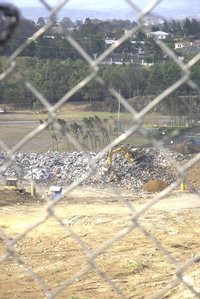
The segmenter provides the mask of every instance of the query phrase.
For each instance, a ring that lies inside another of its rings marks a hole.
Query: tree
[[[18,105],[20,107],[28,107],[32,104],[34,97],[30,91],[24,86],[22,82],[10,80],[10,82],[4,86],[3,91],[4,89],[3,97],[5,105],[6,104]]]
[[[85,37],[90,37],[96,34],[97,34],[97,28],[98,26],[92,23],[91,19],[90,18],[86,18],[84,24],[79,28],[79,32],[80,36]]]
[[[173,20],[172,21],[170,24],[171,32],[172,33],[174,37],[180,37],[184,35],[182,26],[181,26],[180,22]]]
[[[102,101],[105,97],[106,91],[105,93],[105,88],[100,85],[96,80],[93,80],[85,86],[83,90],[83,95],[85,99],[90,101],[90,103],[96,101]]]
[[[83,21],[81,20],[76,20],[75,25],[75,26],[77,30],[83,25]]]
[[[148,38],[144,46],[144,50],[147,54],[151,54],[153,58],[154,63],[155,62],[159,61],[163,61],[164,57],[164,53],[160,46],[159,47],[157,43],[156,43],[154,39],[150,38]]]
[[[152,32],[155,32],[160,30],[158,25],[153,25],[151,29]]]
[[[198,22],[194,19],[192,19],[191,26],[192,35],[199,36],[200,26],[199,22]]]
[[[37,22],[37,26],[40,27],[42,27],[46,25],[46,21],[44,17],[39,17]]]
[[[165,32],[170,33],[171,31],[170,25],[165,19],[162,25],[162,30]]]
[[[68,60],[70,63],[70,69],[68,69],[68,71],[70,74],[68,80],[69,78],[69,89],[71,89],[86,77],[89,73],[89,69],[86,64],[83,60],[77,60],[73,62],[69,60]],[[74,98],[75,98],[79,99],[80,95],[82,95],[83,90],[80,91],[75,94]],[[66,71],[67,73],[67,70]]]
[[[189,113],[189,106],[188,106],[186,101],[183,99],[173,94],[174,95],[171,95],[164,100],[163,105],[164,111],[165,113],[169,113],[172,117],[175,116],[179,115],[180,116],[188,115]]]
[[[56,58],[56,45],[53,39],[45,37],[44,35],[43,35],[39,37],[35,46],[35,55],[37,58],[44,59],[49,59]]]
[[[183,25],[183,31],[186,36],[189,36],[193,34],[192,25],[191,21],[187,18],[186,19]]]
[[[74,27],[74,23],[72,21],[69,17],[63,17],[62,21],[60,23],[62,27],[62,28],[65,32],[67,29],[70,29]]]
[[[73,47],[66,39],[59,39],[57,42],[57,59],[64,60],[70,58],[70,59],[75,60],[81,59],[81,56]]]

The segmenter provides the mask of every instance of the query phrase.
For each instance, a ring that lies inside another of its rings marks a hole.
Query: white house
[[[168,36],[170,34],[162,31],[154,31],[156,32],[151,32],[147,34],[147,37],[157,38],[163,40],[165,40]]]
[[[145,44],[145,41],[139,41],[133,40],[132,39],[131,44]]]
[[[193,42],[175,42],[174,45],[174,49],[180,49],[193,46]]]
[[[174,49],[180,49],[185,47],[185,45],[184,44],[180,42],[176,42],[175,44],[174,42]]]
[[[149,62],[144,62],[143,58],[142,60],[141,65],[146,66],[153,66],[154,64],[154,62],[148,63]]]
[[[105,42],[106,46],[110,46],[116,42],[115,38],[113,39],[105,39]]]

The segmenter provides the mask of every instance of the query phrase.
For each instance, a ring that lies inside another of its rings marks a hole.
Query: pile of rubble
[[[106,155],[98,159],[97,153],[91,152],[68,152],[24,153],[17,153],[15,159],[15,163],[4,172],[1,171],[1,176],[8,177],[18,176],[22,180],[34,179],[40,184],[56,184],[62,186],[66,186],[77,180],[85,178],[81,185],[88,186],[96,186],[103,187],[109,184],[125,187],[131,190],[136,190],[141,189],[146,181],[158,179],[170,183],[176,179],[176,171],[174,167],[174,161],[180,161],[184,159],[183,155],[176,153],[170,152],[166,155],[156,148],[146,148],[144,158],[139,162],[135,162],[126,159],[120,153],[113,156],[111,171],[108,171],[108,164]],[[5,164],[6,160],[6,155],[3,153],[0,154],[0,163],[2,167]],[[92,170],[90,162],[95,158],[97,160],[95,168]],[[90,176],[86,176],[90,171]]]

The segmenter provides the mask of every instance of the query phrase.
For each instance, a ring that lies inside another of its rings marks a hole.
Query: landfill
[[[57,152],[35,153],[16,153],[13,162],[9,167],[5,168],[6,163],[8,160],[6,154],[3,152],[0,153],[0,170],[1,180],[4,180],[9,177],[16,177],[24,183],[34,180],[40,185],[49,185],[54,184],[62,186],[67,186],[74,182],[78,182],[79,180],[81,186],[103,187],[109,184],[113,186],[124,187],[130,190],[141,190],[144,184],[151,180],[159,179],[169,184],[173,182],[177,177],[175,162],[178,163],[186,158],[182,154],[169,151],[165,152],[153,147],[151,148],[146,148],[144,156],[139,162],[128,160],[120,153],[113,156],[112,166],[110,171],[108,166],[107,155],[100,155],[94,152]]]

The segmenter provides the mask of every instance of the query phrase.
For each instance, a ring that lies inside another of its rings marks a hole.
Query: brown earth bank
[[[193,188],[199,191],[200,189],[200,161],[196,162],[188,171],[187,169],[187,173],[186,178],[189,183],[191,186]],[[186,187],[187,189],[187,186]]]

